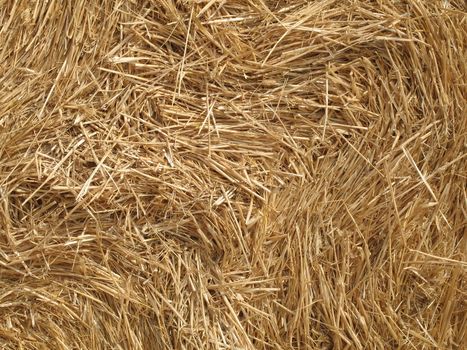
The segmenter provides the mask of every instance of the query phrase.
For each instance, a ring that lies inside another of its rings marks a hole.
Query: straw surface
[[[466,144],[466,80],[467,6],[463,0],[182,0],[86,0],[60,1],[1,0],[0,5],[0,348],[5,349],[465,349],[467,339]]]

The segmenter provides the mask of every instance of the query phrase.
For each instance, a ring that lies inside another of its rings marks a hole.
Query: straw
[[[463,349],[466,345],[466,222],[467,213],[466,180],[466,5],[464,1],[301,0],[214,0],[50,1],[2,0],[0,8],[0,349]]]

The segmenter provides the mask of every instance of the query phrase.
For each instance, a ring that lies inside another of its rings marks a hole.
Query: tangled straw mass
[[[0,349],[465,349],[467,345],[467,239],[466,80],[467,4],[461,0],[45,0],[0,0]]]

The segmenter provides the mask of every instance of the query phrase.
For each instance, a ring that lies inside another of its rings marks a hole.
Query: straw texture
[[[467,6],[463,0],[209,0],[87,0],[60,1],[0,0],[0,348],[14,349],[465,349],[467,338],[466,145],[466,80]]]

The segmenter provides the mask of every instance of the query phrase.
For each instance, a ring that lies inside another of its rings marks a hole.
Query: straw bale
[[[72,0],[0,0],[0,349],[465,349],[467,345],[466,135],[467,131],[466,84],[467,5],[461,0]]]

